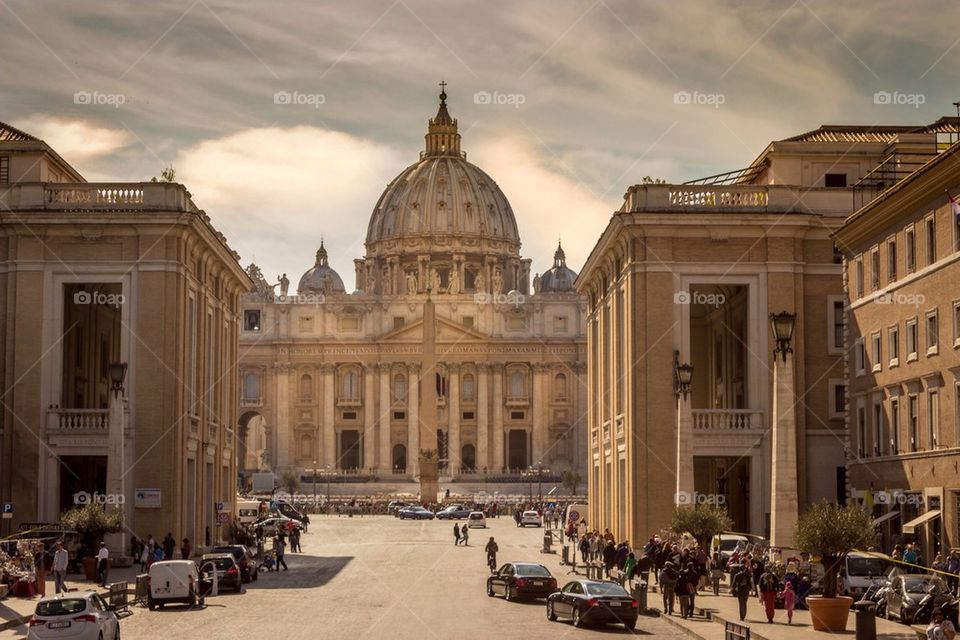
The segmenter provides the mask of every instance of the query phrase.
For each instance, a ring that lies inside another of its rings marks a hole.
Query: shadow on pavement
[[[353,558],[352,556],[327,557],[314,556],[303,554],[285,554],[285,560],[290,570],[269,571],[261,570],[257,581],[246,584],[245,588],[250,591],[268,589],[290,589],[311,588],[325,585],[346,567]]]

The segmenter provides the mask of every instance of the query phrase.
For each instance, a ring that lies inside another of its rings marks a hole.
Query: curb
[[[684,632],[687,636],[696,640],[708,640],[693,630],[677,621],[672,616],[659,614],[659,619],[664,620],[674,627]],[[710,620],[706,621],[710,623]]]

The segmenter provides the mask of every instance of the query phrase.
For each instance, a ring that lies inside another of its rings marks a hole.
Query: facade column
[[[589,445],[590,428],[589,413],[590,409],[588,397],[589,381],[587,375],[587,365],[583,362],[578,362],[573,366],[574,378],[573,382],[575,390],[574,395],[575,400],[574,411],[575,426],[574,431],[575,440],[573,453],[575,462],[575,467],[582,476],[583,486],[586,487],[588,482],[589,470],[592,466],[592,451]]]
[[[323,392],[323,401],[321,430],[323,435],[323,454],[322,458],[323,466],[332,469],[336,468],[335,436],[334,419],[334,379],[335,365],[326,363],[320,366]]]
[[[680,393],[677,397],[677,439],[676,482],[674,503],[678,505],[693,504],[694,484],[693,445],[693,424],[691,404],[691,398],[689,393]]]
[[[462,465],[460,443],[460,363],[447,364],[448,376],[448,457],[448,473],[455,477],[459,474]]]
[[[419,365],[410,364],[408,368],[408,434],[407,457],[407,474],[418,475],[419,454],[420,444],[419,439],[420,421],[419,416],[420,402],[419,383],[420,369]]]
[[[364,380],[363,414],[364,424],[360,468],[364,471],[375,467],[376,450],[375,407],[374,401],[375,389],[375,371],[372,365],[367,365],[362,368]]]
[[[485,363],[477,363],[477,460],[476,465],[478,470],[485,472],[490,468],[488,445],[489,441],[489,428],[488,421],[489,417],[488,404],[488,377],[490,373],[490,367]]]
[[[497,363],[493,365],[493,404],[492,408],[493,414],[493,436],[492,440],[493,454],[493,467],[494,473],[501,473],[504,467],[504,438],[503,415],[503,363]]]
[[[763,445],[753,448],[750,458],[750,466],[748,483],[749,491],[748,499],[749,503],[749,532],[759,535],[765,535],[765,510],[766,506],[765,495],[765,473],[768,468],[765,462],[765,441]]]
[[[797,497],[798,493],[796,452],[796,419],[794,385],[793,355],[790,350],[774,355],[774,383],[772,440],[771,449],[772,460],[770,541],[773,547],[790,548],[792,544],[794,528],[798,519]]]
[[[537,464],[544,462],[547,422],[548,405],[547,400],[547,379],[549,368],[545,363],[535,363],[533,367],[533,394],[532,405],[533,409],[532,422],[532,453],[531,464]]]
[[[275,367],[276,398],[277,402],[277,422],[274,427],[276,449],[273,456],[273,460],[280,469],[286,469],[289,463],[290,435],[290,385],[289,366],[285,364],[280,364]]]
[[[379,363],[380,384],[379,421],[379,443],[380,441],[378,468],[381,476],[389,476],[392,472],[391,449],[391,367],[389,363]]]

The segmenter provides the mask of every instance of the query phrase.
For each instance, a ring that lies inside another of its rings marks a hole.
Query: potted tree
[[[711,540],[717,535],[732,528],[733,523],[725,508],[711,504],[698,504],[694,505],[679,505],[674,508],[669,527],[671,531],[680,535],[687,533],[693,536],[703,550],[709,553]]]
[[[837,596],[838,573],[848,553],[858,548],[864,548],[871,544],[873,533],[872,517],[858,506],[850,504],[845,507],[823,500],[811,506],[799,517],[794,534],[794,544],[798,548],[819,557],[824,569],[821,596],[807,596],[806,601],[809,608],[814,629],[819,631],[838,632],[845,631],[850,608],[853,602],[851,597]]]
[[[61,514],[61,524],[62,528],[76,531],[87,552],[82,562],[86,578],[94,581],[97,577],[96,556],[97,545],[102,541],[105,534],[120,531],[123,525],[122,513],[118,510],[106,511],[102,505],[94,502],[90,502],[81,506],[75,507]]]

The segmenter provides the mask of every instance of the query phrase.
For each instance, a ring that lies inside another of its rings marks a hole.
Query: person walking
[[[291,530],[290,537],[290,541],[291,551],[297,553],[302,552],[300,545],[300,532],[299,527],[295,527]]]
[[[106,587],[106,582],[108,578],[109,552],[103,541],[101,541],[97,555],[98,569],[98,575],[101,587]]]
[[[731,581],[731,592],[737,598],[739,607],[739,616],[741,622],[745,620],[747,605],[751,590],[751,577],[749,573],[743,565],[736,565],[733,569]]]
[[[667,561],[659,574],[658,579],[662,594],[663,604],[663,610],[666,615],[673,615],[674,607],[674,592],[679,576],[672,562]]]
[[[181,558],[185,560],[189,560],[192,555],[192,546],[188,538],[183,538],[181,545]]]
[[[772,623],[774,618],[775,612],[776,595],[779,590],[779,581],[776,575],[768,569],[761,575],[758,585],[758,588],[762,602],[763,602],[768,623]]]
[[[926,636],[928,640],[955,640],[956,636],[956,630],[950,620],[946,619],[944,611],[939,607],[933,610],[930,622],[926,630]]]
[[[458,523],[454,523],[453,533],[455,541],[455,546],[459,545],[461,537],[460,527]]]
[[[54,555],[52,567],[55,585],[55,593],[59,595],[61,592],[66,593],[68,590],[65,583],[65,578],[69,557],[68,553],[61,540],[56,543],[56,550]]]
[[[634,552],[630,551],[628,554],[623,565],[623,575],[628,587],[632,587],[632,583],[635,571],[637,567],[637,561]]]
[[[602,558],[606,577],[610,579],[611,572],[616,562],[617,550],[614,543],[611,541],[605,541],[602,552]]]
[[[284,554],[286,543],[282,535],[278,535],[275,539],[274,544],[274,548],[276,556],[277,568],[278,572],[281,565],[284,570],[289,570],[284,559]]]
[[[461,529],[461,535],[463,546],[468,546],[469,533],[469,529],[467,523]]]
[[[578,545],[581,555],[583,564],[587,563],[590,551],[590,542],[588,536],[581,537]]]
[[[691,568],[691,564],[686,567],[681,569],[675,587],[675,591],[679,601],[681,618],[686,619],[692,615],[692,609],[691,605],[692,595],[695,591],[696,587],[696,578]]]
[[[710,575],[713,588],[713,592],[715,596],[719,596],[720,583],[724,574],[724,563],[720,554],[718,552],[713,555],[710,566]]]
[[[949,575],[947,579],[951,594],[956,594],[958,589],[958,582],[960,582],[960,555],[956,549],[953,549],[946,560],[945,566],[945,570]]]
[[[788,624],[792,624],[792,618],[796,602],[796,593],[791,582],[786,582],[783,591],[779,594],[783,601],[788,620]]]
[[[146,572],[152,561],[152,555],[153,550],[151,545],[148,544],[144,544],[138,559],[140,566],[140,572],[142,573]]]
[[[174,552],[176,544],[173,536],[171,532],[168,532],[163,541],[164,560],[170,560],[174,559]]]

